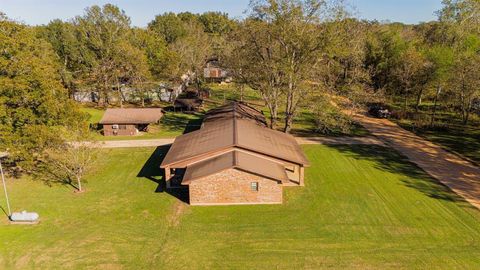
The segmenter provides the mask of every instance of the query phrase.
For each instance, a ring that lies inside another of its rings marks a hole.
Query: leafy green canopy
[[[11,21],[3,17],[0,22],[0,150],[8,150],[11,154],[11,160],[18,163],[22,167],[26,168],[33,164],[45,147],[58,141],[55,130],[60,127],[82,122],[82,117],[73,101],[69,100],[67,92],[61,83],[56,59],[50,44],[36,37],[32,29]]]

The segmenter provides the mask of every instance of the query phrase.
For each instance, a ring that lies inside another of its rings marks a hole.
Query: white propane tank
[[[19,212],[15,212],[11,215],[10,219],[15,222],[33,222],[37,221],[39,217],[38,213],[32,212],[28,212],[24,210],[25,211]]]

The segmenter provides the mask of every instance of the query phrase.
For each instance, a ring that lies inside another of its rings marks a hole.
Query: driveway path
[[[376,138],[372,136],[370,137],[296,137],[298,144],[323,144],[338,145],[345,144],[349,145],[356,144],[363,144],[384,145],[383,142]],[[98,144],[97,144],[99,148],[123,148],[146,147],[153,147],[171,144],[176,139],[172,138],[167,138],[165,139],[159,139],[137,140],[128,140],[106,141],[102,141]]]
[[[297,142],[300,144],[306,144],[304,145],[313,144],[338,145],[384,145],[384,143],[380,140],[375,137],[371,136],[363,137],[344,137],[296,137]]]
[[[370,118],[360,114],[356,114],[355,117],[357,121],[378,138],[382,140],[388,145],[408,157],[410,161],[416,164],[429,174],[441,182],[474,206],[480,209],[480,168],[465,160],[460,157],[445,150],[439,146],[416,135],[400,127],[389,120],[383,119]]]
[[[144,147],[153,147],[171,144],[174,140],[174,138],[169,138],[165,139],[159,139],[137,140],[129,140],[107,141],[102,141],[98,144],[100,149],[101,148],[123,148]]]

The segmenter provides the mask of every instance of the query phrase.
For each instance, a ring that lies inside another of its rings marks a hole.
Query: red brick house
[[[148,130],[148,126],[159,121],[163,115],[162,109],[158,108],[127,108],[123,109],[107,109],[99,123],[103,126],[103,132],[104,136],[130,136],[137,135],[140,131],[147,132]]]
[[[200,129],[196,131],[177,137],[162,163],[160,167],[165,169],[165,177],[167,184],[167,188],[188,187],[190,198],[190,204],[195,205],[256,204],[277,204],[282,203],[282,194],[283,186],[304,186],[304,168],[310,164],[293,136],[268,128],[263,114],[255,109],[243,103],[234,102],[208,112]]]

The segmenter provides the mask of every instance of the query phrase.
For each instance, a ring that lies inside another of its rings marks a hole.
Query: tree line
[[[350,117],[343,112],[357,106],[379,101],[399,106],[398,117],[413,117],[425,102],[431,103],[429,125],[435,125],[439,110],[448,107],[456,111],[464,124],[468,124],[476,106],[480,106],[480,2],[476,0],[444,0],[442,9],[437,12],[439,20],[411,25],[362,20],[357,19],[354,12],[344,0],[251,0],[245,19],[233,19],[221,12],[191,13],[166,13],[158,15],[144,28],[133,27],[127,14],[115,5],[94,6],[86,8],[82,14],[66,21],[56,20],[41,26],[30,26],[11,20],[4,14],[0,15],[0,136],[1,149],[12,153],[11,162],[21,171],[35,171],[49,155],[47,149],[65,147],[66,138],[80,138],[89,132],[84,132],[86,118],[71,99],[76,92],[94,90],[99,93],[98,106],[109,106],[113,102],[108,98],[116,94],[121,103],[123,85],[132,89],[143,105],[148,91],[162,84],[178,84],[185,75],[200,88],[203,82],[203,67],[210,57],[219,58],[221,66],[229,71],[237,85],[250,87],[259,94],[268,110],[270,126],[290,133],[296,117],[303,112],[311,113],[318,132],[328,133],[337,128],[347,131],[351,123]]]

